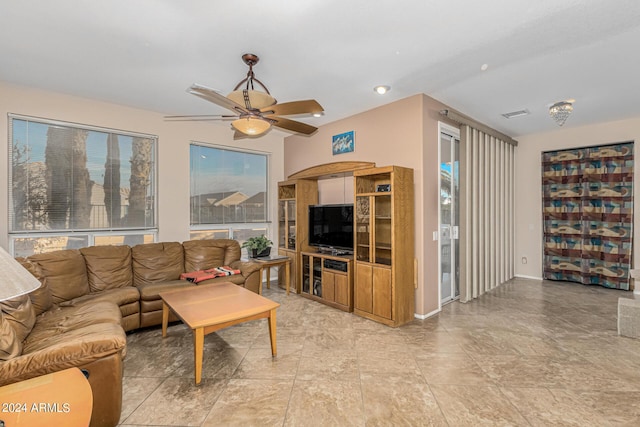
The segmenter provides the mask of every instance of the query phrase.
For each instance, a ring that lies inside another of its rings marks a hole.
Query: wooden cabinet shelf
[[[302,179],[278,182],[278,240],[279,254],[291,258],[290,289],[300,293],[300,285],[297,279],[298,275],[301,251],[310,249],[308,242],[308,222],[307,213],[309,205],[316,204],[318,200],[317,181]],[[282,285],[285,280],[279,280]]]
[[[301,295],[339,309],[349,312],[353,311],[353,261],[351,257],[340,256],[336,256],[314,252],[301,252]]]
[[[355,238],[354,313],[391,326],[399,326],[414,318],[414,219],[413,194],[413,170],[395,166],[388,167],[367,169],[354,172],[355,202],[354,216]]]

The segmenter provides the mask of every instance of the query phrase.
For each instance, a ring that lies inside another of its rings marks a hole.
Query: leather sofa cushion
[[[127,332],[140,328],[140,307],[138,302],[129,305],[120,307],[122,315],[121,324],[122,328]]]
[[[10,323],[4,319],[2,312],[0,312],[0,361],[5,361],[5,362],[18,356],[22,353],[22,343],[17,338],[15,331]],[[0,374],[2,367],[6,363],[0,363]],[[1,374],[0,379],[3,378]]]
[[[147,285],[140,288],[141,293],[140,308],[141,315],[151,312],[158,311],[162,312],[162,302],[159,293],[183,289],[186,287],[199,286],[206,284],[211,284],[227,282],[231,282],[240,286],[244,286],[244,280],[241,275],[232,275],[234,276],[223,277],[207,280],[195,285],[185,280],[173,281]]]
[[[136,287],[153,283],[179,279],[180,274],[184,273],[184,256],[182,244],[175,242],[166,242],[164,243],[155,243],[135,245],[132,249],[133,281]]]
[[[115,304],[119,307],[122,317],[121,324],[125,331],[129,331],[139,327],[139,317],[140,307],[139,300],[140,296],[137,288],[132,286],[106,290],[99,293],[88,294],[67,302],[60,304],[60,307],[69,307],[95,304],[101,302],[107,302]]]
[[[60,307],[77,306],[87,304],[87,303],[92,304],[104,301],[110,302],[120,306],[139,301],[139,290],[132,286],[122,288],[110,289],[97,293],[84,295],[69,301],[60,304]]]
[[[41,287],[29,294],[36,316],[52,308],[53,302],[50,291],[49,291],[46,279],[38,265],[27,258],[19,257],[15,259],[35,277],[41,282]]]
[[[43,275],[47,278],[47,285],[50,291],[54,305],[89,293],[89,287],[87,279],[85,260],[81,253],[77,250],[69,249],[40,254],[33,255],[28,258],[39,265]]]
[[[30,352],[38,348],[44,348],[44,343],[54,344],[61,339],[63,334],[76,329],[80,329],[94,324],[111,323],[120,326],[121,313],[117,305],[109,302],[99,302],[94,304],[84,304],[79,306],[69,307],[60,307],[44,313],[36,318],[36,323],[33,328],[31,333],[24,342],[24,352]]]
[[[133,316],[138,317],[138,316],[140,312],[140,306],[139,301],[136,301],[131,303],[120,305],[120,307],[121,315],[123,319],[128,316]],[[130,330],[130,327],[129,329],[125,327],[124,328],[124,324],[123,327],[126,331]]]
[[[162,309],[148,312],[141,312],[140,319],[140,327],[146,327],[160,325],[162,322]],[[174,322],[181,320],[171,312],[169,314],[169,322]]]
[[[28,295],[23,295],[18,297],[0,302],[0,307],[3,316],[4,322],[8,322],[13,328],[16,333],[17,338],[21,343],[31,331],[35,323],[36,315]]]
[[[159,293],[176,290],[197,286],[186,280],[173,280],[170,281],[155,283],[146,284],[139,287],[140,295],[140,299],[143,301],[148,301],[159,300],[160,298]]]
[[[126,246],[94,246],[80,249],[81,254],[83,255],[86,263],[88,283],[91,292],[93,293],[115,288],[120,288],[133,285],[131,263],[131,247]]]
[[[186,280],[177,280],[150,284],[139,287],[141,303],[141,311],[144,311],[145,304],[141,301],[153,301],[160,300],[159,293],[183,289],[188,287],[199,286],[206,284],[211,284],[229,282],[239,285],[243,285],[244,279],[242,275],[233,275],[231,276],[220,277],[203,281],[196,285]],[[161,304],[158,309],[162,309]]]
[[[113,354],[124,353],[126,344],[126,334],[119,324],[109,323],[97,323],[60,333],[51,333],[49,339],[43,339],[30,343],[29,347],[25,344],[23,355],[0,364],[0,386],[30,378],[74,367],[82,366]]]
[[[186,272],[196,271],[228,265],[241,258],[241,249],[239,244],[236,240],[228,239],[213,239],[211,240],[193,240],[183,242],[184,251],[185,267]]]

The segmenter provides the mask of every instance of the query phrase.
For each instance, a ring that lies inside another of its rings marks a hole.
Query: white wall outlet
[[[433,231],[433,241],[438,241],[439,234],[438,231]]]

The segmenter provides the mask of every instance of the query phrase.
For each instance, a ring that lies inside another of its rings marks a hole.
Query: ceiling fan
[[[202,115],[180,116],[166,116],[165,119],[177,121],[181,120],[192,121],[227,120],[233,120],[231,124],[235,130],[234,139],[260,136],[269,130],[272,126],[302,134],[309,135],[317,131],[316,127],[297,121],[281,117],[288,115],[311,114],[318,115],[324,111],[321,105],[316,100],[306,100],[290,102],[279,104],[271,95],[265,85],[254,77],[253,67],[260,60],[256,54],[243,54],[242,59],[250,67],[246,77],[238,83],[231,93],[225,96],[213,89],[201,85],[195,84],[188,88],[188,92],[206,100],[233,111],[234,115]],[[264,91],[254,90],[254,82],[262,87]],[[239,88],[245,83],[244,89]]]

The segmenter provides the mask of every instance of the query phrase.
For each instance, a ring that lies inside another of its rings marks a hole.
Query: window
[[[156,230],[155,158],[157,138],[153,136],[13,115],[9,115],[10,120],[9,227],[11,247],[15,256],[22,256],[59,249],[83,247],[96,244],[136,244],[155,240]]]
[[[242,242],[251,236],[269,235],[267,202],[268,198],[267,186],[268,182],[268,154],[233,150],[226,148],[209,146],[193,143],[190,148],[190,190],[191,239],[232,238]]]

